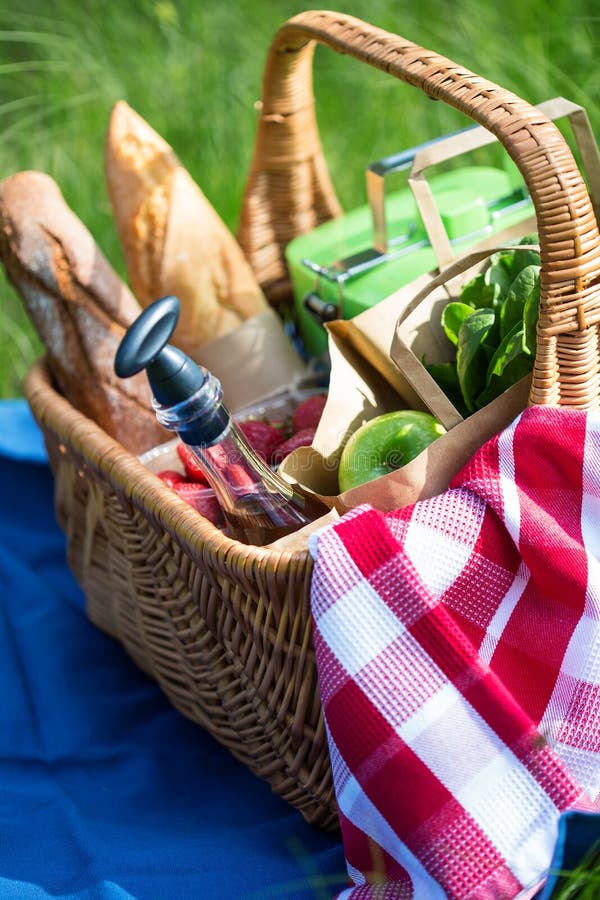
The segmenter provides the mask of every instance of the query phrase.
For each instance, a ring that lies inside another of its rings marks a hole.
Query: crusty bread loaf
[[[60,390],[73,406],[91,418],[132,452],[142,452],[172,436],[157,421],[151,406],[151,393],[144,373],[125,380],[119,379],[114,372],[114,357],[126,328],[140,313],[141,307],[98,248],[91,234],[67,204],[54,180],[42,172],[22,171],[0,182],[0,256],[9,279],[23,300],[26,309],[47,351],[48,364]]]
[[[238,243],[188,172],[184,168],[168,143],[122,100],[112,110],[105,143],[105,168],[108,191],[132,289],[143,307],[163,295],[175,294],[181,302],[180,320],[172,341],[198,361],[202,361],[199,349],[204,344],[233,330],[245,320],[267,310],[268,304]]]

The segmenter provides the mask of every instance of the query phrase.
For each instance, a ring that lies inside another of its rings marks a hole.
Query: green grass
[[[571,871],[562,871],[554,873],[559,876],[558,883],[553,892],[553,900],[596,900],[600,895],[600,866],[598,854],[598,841],[594,846],[586,853],[578,866]]]
[[[101,0],[5,0],[0,10],[0,178],[28,167],[46,172],[57,181],[68,203],[84,221],[115,268],[124,276],[124,267],[109,208],[103,174],[103,142],[110,109],[123,97],[170,142],[227,224],[234,232],[255,137],[255,102],[259,98],[263,67],[269,43],[278,26],[288,17],[309,7],[289,0],[256,0],[251,4],[230,0],[226,3],[191,0],[131,0],[127,4]],[[356,15],[446,55],[535,103],[560,94],[587,106],[594,129],[600,123],[598,59],[600,24],[593,0],[554,0],[551,15],[543,5],[518,0],[493,5],[485,0],[458,0],[450,5],[431,0],[402,5],[392,0],[348,0],[328,7]],[[441,103],[431,102],[419,91],[356,62],[319,47],[315,63],[315,86],[321,135],[334,184],[346,209],[365,201],[363,168],[370,161],[468,124],[464,116]],[[0,396],[20,395],[23,375],[41,349],[18,297],[0,274]]]

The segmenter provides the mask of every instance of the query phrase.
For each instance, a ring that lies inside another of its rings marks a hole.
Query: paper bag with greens
[[[438,364],[422,361],[430,374],[464,417],[488,404],[532,370],[535,354],[535,332],[540,296],[540,256],[535,249],[516,249],[520,246],[529,246],[536,243],[536,236],[527,236],[513,249],[500,251],[492,256],[488,267],[463,286],[458,299],[447,304],[442,313],[441,323],[447,337],[456,348],[456,357],[452,361]]]

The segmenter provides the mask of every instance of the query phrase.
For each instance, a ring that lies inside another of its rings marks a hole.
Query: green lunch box
[[[349,319],[369,308],[421,275],[437,268],[440,264],[420,215],[413,191],[409,186],[383,197],[383,180],[388,174],[411,168],[419,154],[437,144],[455,142],[468,132],[481,129],[474,126],[371,164],[367,169],[367,203],[292,240],[285,251],[293,289],[295,323],[307,354],[311,357],[321,357],[327,351],[327,336],[324,323],[340,318]],[[470,165],[439,173],[426,180],[453,254],[459,255],[493,235],[534,216],[535,210],[518,170],[507,155],[504,167]]]

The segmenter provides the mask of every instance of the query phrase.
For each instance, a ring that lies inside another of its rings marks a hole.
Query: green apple
[[[341,454],[338,475],[340,491],[345,491],[388,473],[405,465],[417,456],[436,439],[446,433],[444,427],[429,413],[410,410],[400,410],[377,416],[360,426],[347,442]]]

